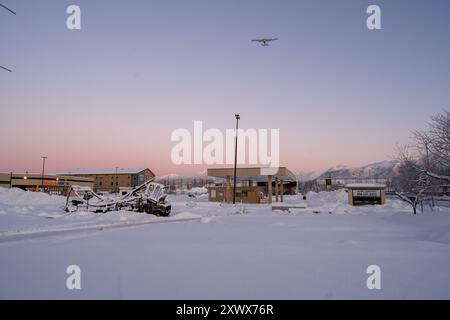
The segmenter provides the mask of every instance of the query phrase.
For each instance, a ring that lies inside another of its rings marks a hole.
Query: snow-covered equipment
[[[106,212],[116,210],[125,210],[141,212],[163,216],[169,216],[171,209],[171,205],[166,200],[167,195],[165,186],[159,183],[156,183],[150,180],[123,196],[116,196],[112,195],[102,196],[96,193],[89,187],[72,186],[67,195],[65,212],[74,212],[79,210],[97,212]]]

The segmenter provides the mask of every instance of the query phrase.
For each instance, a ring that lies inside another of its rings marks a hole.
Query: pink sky
[[[359,166],[393,158],[396,143],[407,143],[413,129],[421,129],[429,116],[447,107],[450,100],[450,67],[448,60],[450,53],[448,2],[403,4],[399,1],[383,2],[383,30],[369,31],[365,25],[367,4],[363,1],[330,2],[314,1],[276,1],[194,2],[134,1],[134,6],[116,5],[105,8],[102,2],[79,0],[83,15],[82,30],[67,30],[65,6],[52,1],[17,1],[14,5],[17,16],[3,12],[0,21],[0,38],[9,45],[2,47],[1,64],[11,68],[13,72],[0,72],[0,171],[41,171],[41,155],[48,155],[47,172],[80,168],[123,167],[149,167],[158,174],[202,171],[206,166],[176,166],[171,163],[171,132],[178,128],[192,129],[194,120],[202,120],[206,128],[234,128],[234,113],[241,113],[241,128],[280,129],[281,152],[280,163],[294,171],[324,170],[337,165]],[[259,36],[276,36],[280,40],[268,47],[262,47],[249,40]],[[410,17],[420,17],[421,23],[412,25]]]

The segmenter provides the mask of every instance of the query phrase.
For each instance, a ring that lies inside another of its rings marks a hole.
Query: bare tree
[[[417,130],[413,132],[413,146],[408,146],[398,147],[398,159],[400,163],[398,169],[398,175],[393,181],[393,186],[396,193],[401,199],[412,205],[415,214],[417,205],[425,200],[430,199],[434,205],[434,190],[442,186],[443,182],[449,183],[450,179],[450,111],[445,111],[432,117],[428,123],[428,128],[421,131]]]
[[[432,116],[427,129],[422,131],[414,131],[414,138],[417,150],[422,159],[423,170],[432,178],[437,179],[450,181],[450,111],[447,110],[434,116]]]
[[[414,155],[410,153],[411,147],[409,146],[398,147],[398,157],[399,163],[397,175],[393,180],[392,183],[396,195],[401,199],[411,205],[414,214],[417,214],[417,205],[423,201],[427,195],[427,193],[432,186],[430,178],[423,169],[421,164]]]

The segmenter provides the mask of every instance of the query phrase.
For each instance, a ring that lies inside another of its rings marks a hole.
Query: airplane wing
[[[12,72],[12,70],[3,66],[0,65],[0,68],[5,70],[9,72]]]

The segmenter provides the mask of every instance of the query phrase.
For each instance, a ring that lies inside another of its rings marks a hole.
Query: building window
[[[236,197],[243,198],[249,197],[248,196],[248,191],[244,190],[242,191],[236,191]]]

